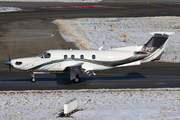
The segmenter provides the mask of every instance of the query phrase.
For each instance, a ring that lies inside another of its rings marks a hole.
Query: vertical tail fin
[[[154,60],[158,60],[160,59],[165,48],[168,41],[169,35],[176,34],[173,32],[154,32],[149,34],[153,35],[153,37],[145,44],[144,45],[141,50],[143,52],[147,53],[147,57],[143,59],[143,62],[149,62]]]

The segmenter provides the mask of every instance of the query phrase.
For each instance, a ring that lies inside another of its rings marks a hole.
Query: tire
[[[31,79],[32,82],[36,82],[36,79],[34,78]]]
[[[75,79],[73,79],[74,84],[75,83],[79,83],[80,82],[80,78],[78,74],[77,74]]]

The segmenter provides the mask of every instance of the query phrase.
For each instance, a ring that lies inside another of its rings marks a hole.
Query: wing
[[[78,73],[82,71],[82,67],[83,63],[76,63],[78,64],[68,66],[62,71],[65,72],[70,72],[70,70],[72,70]]]
[[[68,66],[62,71],[65,72],[69,72],[71,77],[71,74],[73,76],[77,74],[82,73],[85,75],[90,76],[91,74],[96,75],[94,72],[87,70],[82,68],[83,63],[76,63],[78,64]]]

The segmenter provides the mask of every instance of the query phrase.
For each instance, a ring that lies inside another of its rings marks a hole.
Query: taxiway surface
[[[36,80],[38,80],[34,83],[31,82],[31,73],[29,73],[13,70],[11,72],[6,68],[0,69],[0,89],[1,91],[8,90],[50,90],[71,89],[110,89],[131,88],[154,88],[175,87],[180,87],[180,63],[169,63],[157,62],[153,62],[151,63],[146,63],[139,66],[130,67],[122,68],[100,72],[96,72],[97,76],[87,76],[81,75],[81,82],[79,83],[75,83],[71,82],[69,78],[69,74],[61,73],[57,74],[41,75],[36,75]]]

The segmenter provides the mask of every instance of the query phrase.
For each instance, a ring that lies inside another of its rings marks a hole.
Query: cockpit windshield
[[[43,53],[39,55],[38,56],[42,58],[43,56],[46,52]]]
[[[42,58],[50,58],[51,56],[51,54],[49,53],[43,52],[45,53],[43,53],[39,55],[38,56]]]

